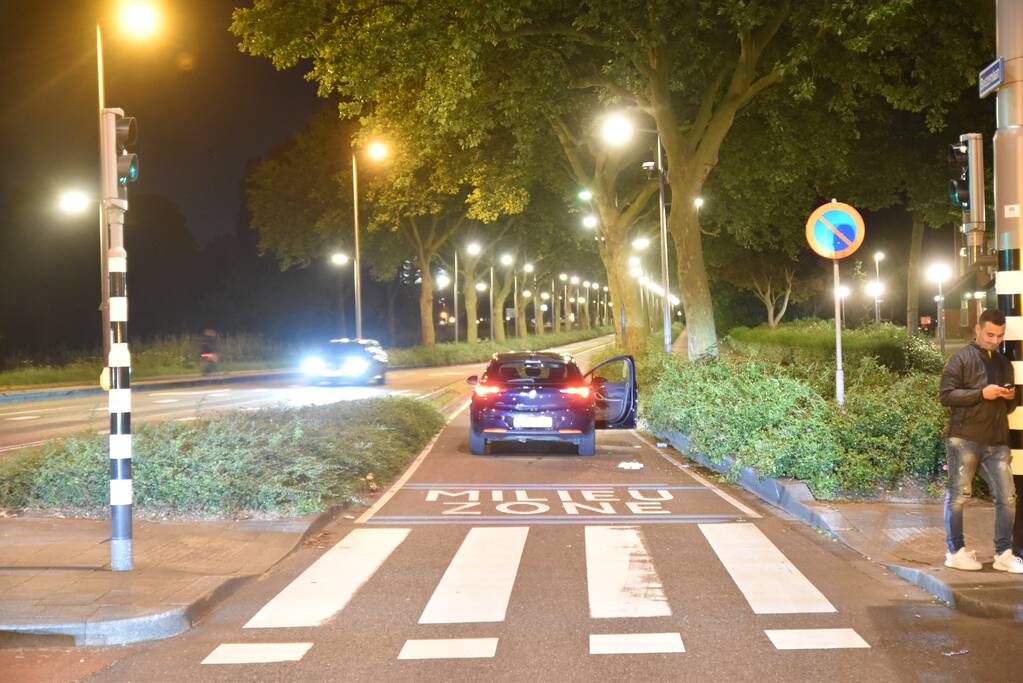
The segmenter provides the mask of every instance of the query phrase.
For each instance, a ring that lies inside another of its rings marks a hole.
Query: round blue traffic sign
[[[859,212],[850,205],[838,202],[831,202],[821,206],[812,213],[806,222],[806,237],[809,245],[818,255],[832,259],[841,259],[854,253],[862,244],[865,234],[865,224]]]

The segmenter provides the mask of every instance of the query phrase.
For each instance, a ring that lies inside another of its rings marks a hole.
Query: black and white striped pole
[[[1006,316],[1007,324],[1003,350],[1012,362],[1017,386],[1023,383],[1023,258],[1023,217],[1020,212],[1023,201],[1023,70],[1023,0],[999,0],[996,4],[996,42],[1002,80],[997,89],[997,128],[994,138],[994,210],[997,257],[996,290],[999,308]],[[1023,406],[1009,413],[1010,445],[1017,502],[1013,547],[1014,553],[1023,555],[1023,421]],[[980,93],[985,95],[995,88]]]
[[[138,177],[138,158],[125,149],[135,141],[136,134],[135,119],[125,116],[121,109],[102,109],[101,144],[102,206],[109,236],[107,259],[109,284],[109,354],[107,360],[110,387],[108,394],[110,423],[109,444],[110,467],[111,545],[111,567],[115,572],[133,569],[132,550],[132,468],[130,358],[127,336],[128,305],[126,279],[126,252],[124,248],[124,215],[128,206],[124,186]]]

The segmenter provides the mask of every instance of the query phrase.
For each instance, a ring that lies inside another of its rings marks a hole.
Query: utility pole
[[[994,138],[994,208],[997,257],[996,290],[1001,311],[1013,322],[1018,322],[1023,314],[1023,264],[1020,259],[1023,248],[1023,221],[1020,208],[1023,203],[1023,72],[1023,0],[996,0],[996,49],[1003,82],[997,92],[996,118],[997,128]],[[1012,468],[1017,498],[1016,523],[1013,546],[1016,553],[1023,551],[1023,456],[1022,450],[1012,449]],[[1003,350],[1016,368],[1023,359],[1023,341],[1020,337],[1019,325],[1008,324]],[[1009,415],[1010,443],[1018,443],[1023,436],[1023,410],[1017,408]],[[1023,374],[1017,371],[1015,379],[1018,393]]]

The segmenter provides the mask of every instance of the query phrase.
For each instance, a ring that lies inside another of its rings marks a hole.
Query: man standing
[[[948,478],[945,502],[945,523],[947,540],[946,567],[974,571],[983,569],[974,552],[965,547],[963,528],[963,507],[972,494],[972,481],[978,471],[988,484],[995,501],[995,553],[993,569],[1023,574],[1023,561],[1011,552],[1016,497],[1010,462],[1008,411],[1017,404],[1012,365],[998,349],[1005,335],[1006,318],[999,310],[987,309],[981,314],[975,327],[976,340],[951,357],[945,367],[940,381],[940,402],[951,409],[946,441],[947,449]]]

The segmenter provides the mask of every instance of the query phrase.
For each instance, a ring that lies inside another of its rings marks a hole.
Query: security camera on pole
[[[810,246],[819,256],[833,260],[834,278],[836,356],[836,402],[840,405],[844,404],[844,374],[842,362],[841,323],[842,316],[841,309],[839,260],[853,254],[861,245],[865,235],[865,224],[857,209],[833,199],[830,203],[824,204],[811,213],[806,224],[806,238]]]
[[[126,282],[126,252],[124,248],[124,215],[128,207],[126,185],[137,180],[139,171],[138,157],[127,150],[136,140],[135,118],[125,116],[121,109],[106,108],[101,111],[101,166],[102,208],[109,237],[109,247],[107,257],[109,284],[108,300],[110,349],[104,379],[109,382],[108,398],[110,419],[109,447],[110,463],[111,547],[111,568],[116,571],[132,570],[132,509],[133,499],[131,465],[132,454],[130,420],[131,416],[130,357],[127,340],[128,304]]]

